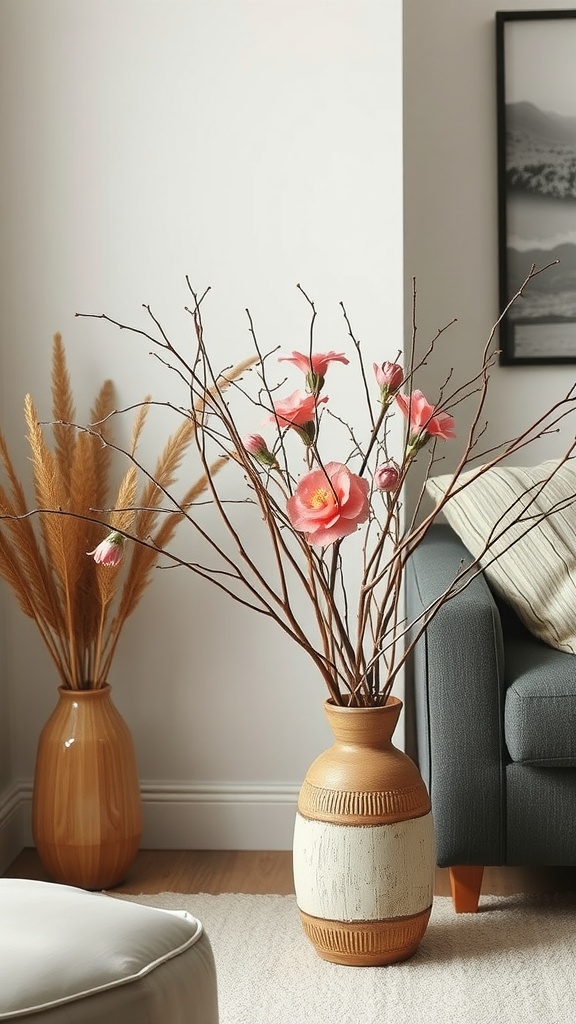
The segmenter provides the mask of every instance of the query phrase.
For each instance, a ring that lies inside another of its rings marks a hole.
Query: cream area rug
[[[185,909],[202,921],[212,945],[217,970],[221,1024],[572,1024],[576,1019],[576,894],[565,893],[553,896],[482,897],[478,915],[455,915],[449,898],[436,897],[427,934],[414,957],[402,964],[377,968],[351,968],[323,962],[302,933],[294,896],[248,895],[162,894],[120,898],[168,909]]]

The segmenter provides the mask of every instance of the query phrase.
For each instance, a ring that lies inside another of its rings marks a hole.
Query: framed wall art
[[[502,364],[576,363],[576,9],[567,10],[496,12],[497,72],[499,271],[500,308],[504,309],[534,265],[537,269],[556,263],[533,278],[503,320],[500,334],[501,360]]]

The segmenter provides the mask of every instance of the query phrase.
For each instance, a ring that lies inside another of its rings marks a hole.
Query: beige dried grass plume
[[[4,434],[0,430],[0,464],[5,478],[0,484],[0,575],[12,589],[24,613],[35,621],[66,689],[97,689],[104,686],[124,622],[134,611],[151,579],[159,550],[170,541],[186,509],[206,491],[209,481],[204,475],[189,488],[176,510],[167,511],[162,506],[165,490],[173,484],[196,431],[193,416],[187,416],[169,438],[156,463],[152,481],[147,476],[139,489],[139,472],[132,462],[113,493],[111,428],[115,391],[110,380],[103,382],[91,410],[91,429],[75,427],[76,413],[61,335],[54,335],[52,361],[52,449],[48,444],[30,395],[26,396],[24,406],[31,456],[35,505],[30,506],[9,454]],[[151,546],[131,545],[129,556],[117,567],[97,565],[87,555],[111,529],[129,532]],[[129,453],[135,456],[148,411],[147,399],[137,408]],[[229,372],[226,384],[235,379],[246,367],[245,363]],[[211,468],[211,474],[219,471],[227,460],[221,457]]]

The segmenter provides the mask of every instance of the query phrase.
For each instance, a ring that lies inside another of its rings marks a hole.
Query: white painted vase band
[[[353,826],[308,819],[297,813],[294,836],[294,879],[298,908],[309,916],[337,921],[373,921],[417,915],[431,907],[433,898],[433,874],[429,866],[435,862],[435,840],[431,813],[411,819],[377,826]]]

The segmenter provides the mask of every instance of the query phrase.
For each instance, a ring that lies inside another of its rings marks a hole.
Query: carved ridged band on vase
[[[422,783],[400,790],[373,792],[335,791],[314,786],[305,780],[300,791],[297,810],[304,815],[327,821],[347,823],[353,818],[356,824],[373,824],[397,821],[427,813],[430,807],[427,793],[422,791]]]
[[[420,944],[427,927],[431,912],[430,908],[410,918],[393,918],[388,921],[366,922],[343,922],[314,918],[299,910],[303,929],[321,958],[347,966],[379,966],[400,962],[412,956]]]

